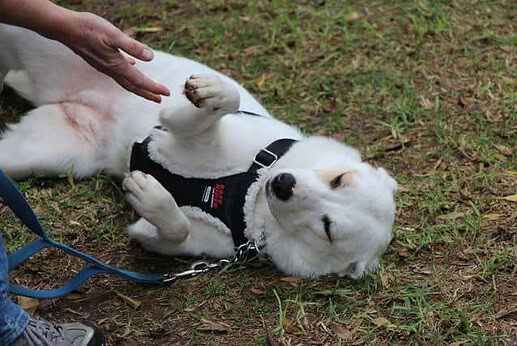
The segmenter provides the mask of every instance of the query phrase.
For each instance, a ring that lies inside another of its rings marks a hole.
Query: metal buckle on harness
[[[278,159],[278,155],[277,155],[266,148],[264,148],[260,150],[259,154],[257,154],[252,161],[263,168],[268,168],[272,166]],[[265,153],[271,156],[272,158],[271,162],[269,164],[260,162],[258,159],[261,153]]]

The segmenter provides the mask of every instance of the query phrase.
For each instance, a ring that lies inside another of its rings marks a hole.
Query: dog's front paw
[[[179,243],[184,242],[189,233],[190,223],[186,216],[180,210],[171,194],[152,176],[139,171],[133,171],[127,175],[122,184],[123,188],[126,192],[126,198],[139,215],[157,228],[157,233],[159,237]]]
[[[153,176],[137,171],[133,171],[126,176],[122,184],[123,188],[126,192],[126,199],[139,214],[151,223],[156,225],[162,223],[163,219],[170,215],[170,209],[175,206],[175,202],[172,196]]]
[[[240,102],[240,96],[237,89],[222,80],[218,76],[211,74],[197,74],[189,77],[185,84],[185,95],[197,108],[206,108],[212,111],[223,114],[233,113],[238,111]]]

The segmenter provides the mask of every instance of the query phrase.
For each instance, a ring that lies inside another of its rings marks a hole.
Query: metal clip
[[[196,276],[199,274],[204,273],[208,271],[213,268],[218,267],[218,264],[212,264],[206,261],[199,261],[192,263],[190,269],[177,273],[169,273],[164,275],[162,282],[167,283],[172,282],[179,278],[191,278]]]
[[[193,263],[192,264],[190,268],[192,268],[190,269],[196,271],[199,273],[203,273],[208,271],[211,269],[219,267],[218,263],[211,263],[207,261],[201,260],[200,260]]]
[[[164,274],[163,277],[162,282],[165,283],[170,283],[176,281],[177,278],[175,273],[166,273],[168,274]]]

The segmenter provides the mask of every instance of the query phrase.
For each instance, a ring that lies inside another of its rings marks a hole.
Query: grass
[[[111,277],[98,277],[81,287],[79,301],[63,299],[39,306],[41,316],[62,321],[88,317],[104,328],[111,344],[131,345],[326,344],[436,344],[473,345],[517,343],[517,218],[516,203],[502,198],[517,193],[517,52],[516,18],[517,4],[512,0],[479,1],[475,0],[403,1],[399,0],[345,1],[268,1],[208,0],[200,2],[164,1],[58,1],[67,7],[99,13],[151,47],[199,60],[226,73],[242,83],[279,118],[300,127],[306,133],[330,136],[360,148],[365,158],[388,169],[400,183],[393,240],[379,270],[358,281],[330,277],[313,280],[283,277],[273,267],[255,262],[224,273],[212,273],[164,287],[139,286]],[[156,256],[127,241],[124,228],[136,217],[125,203],[117,182],[101,175],[84,181],[31,179],[19,184],[52,236],[112,264],[135,270],[157,272],[180,270],[187,266],[184,260]],[[83,265],[55,251],[45,251],[11,277],[32,287],[47,288]],[[6,208],[0,209],[0,222],[9,252],[31,238]],[[8,91],[0,97],[0,114],[9,121],[31,107]],[[113,293],[114,289],[142,303],[139,309],[132,308]]]

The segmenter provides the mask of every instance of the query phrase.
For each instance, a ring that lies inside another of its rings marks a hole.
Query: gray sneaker
[[[27,326],[22,335],[16,339],[12,346],[34,346],[38,345],[51,346],[105,346],[103,333],[90,322],[59,324],[43,320],[37,320],[31,318]]]

